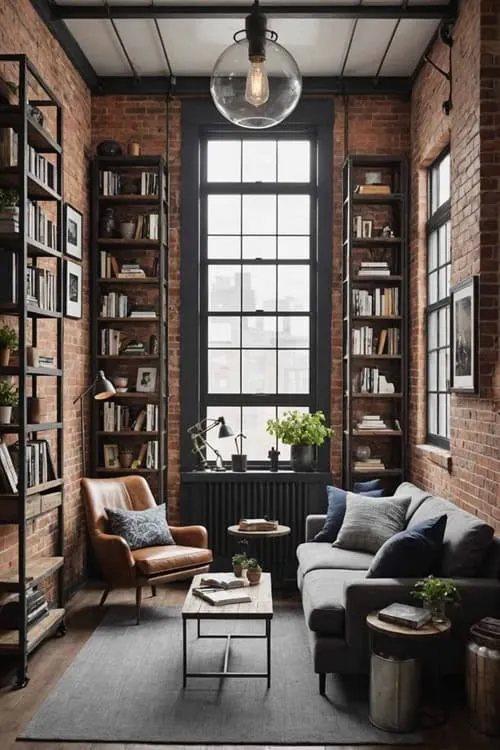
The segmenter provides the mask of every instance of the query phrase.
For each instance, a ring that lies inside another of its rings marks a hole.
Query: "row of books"
[[[112,328],[103,328],[101,331],[101,341],[100,354],[106,356],[106,355],[115,356],[120,354],[122,343],[122,331]]]
[[[22,626],[23,618],[18,595],[9,595],[0,605],[0,630],[12,630],[17,629]],[[28,627],[43,619],[47,614],[49,610],[48,603],[44,593],[35,587],[29,587],[26,592],[26,601],[27,623]]]
[[[369,276],[380,276],[382,277],[391,275],[391,270],[388,261],[361,261],[359,268],[357,273],[358,277]]]
[[[146,272],[137,261],[127,261],[119,264],[115,256],[105,251],[100,251],[100,277],[104,279],[109,278],[136,278],[138,279],[146,277]]]
[[[150,214],[142,214],[137,217],[137,221],[134,239],[142,239],[159,240],[160,215],[156,213],[152,213]]]
[[[27,297],[28,303],[35,305],[43,310],[50,311],[57,311],[57,279],[56,275],[47,269],[38,267],[28,266],[26,270],[27,288]]]
[[[354,314],[360,316],[372,316],[377,315],[386,316],[399,315],[399,288],[388,288],[383,290],[379,288],[376,288],[370,292],[365,289],[353,289],[352,301]]]
[[[159,422],[159,412],[158,405],[154,404],[147,404],[145,408],[141,409],[135,418],[132,417],[131,409],[127,406],[110,401],[103,403],[103,430],[107,432],[117,432],[128,430],[154,432],[158,430]]]
[[[159,469],[159,442],[156,440],[147,442],[146,456],[145,461],[146,461],[145,465],[147,469]]]
[[[130,184],[131,179],[130,175],[124,175],[108,170],[101,170],[99,177],[100,191],[103,196],[112,196],[122,194],[122,187],[125,181]],[[133,181],[140,189],[140,195],[154,196],[158,194],[158,173],[150,171],[143,171],[138,179]]]
[[[387,380],[387,376],[381,373],[378,367],[363,367],[354,379],[353,388],[354,391],[360,393],[370,393],[374,394],[381,393],[395,393],[395,385]]]
[[[352,333],[352,355],[368,355],[375,354],[380,355],[384,354],[393,355],[399,354],[400,336],[400,332],[398,328],[394,328],[382,329],[377,336],[371,326],[366,325],[359,328],[353,328]]]
[[[25,455],[26,465],[27,486],[31,487],[43,484],[55,478],[55,471],[49,445],[47,440],[40,439],[27,442]],[[17,493],[18,486],[19,448],[18,443],[8,446],[3,440],[0,444],[0,483],[5,493]]]
[[[56,189],[56,165],[39,153],[32,147],[28,145],[27,150],[28,171],[48,187],[54,190]]]
[[[27,215],[27,233],[30,238],[52,249],[56,249],[57,245],[57,225],[53,220],[49,218],[47,214],[42,208],[38,202],[33,201],[29,201]]]
[[[126,294],[114,292],[103,295],[101,298],[100,317],[120,317],[127,318],[129,311],[128,297]]]

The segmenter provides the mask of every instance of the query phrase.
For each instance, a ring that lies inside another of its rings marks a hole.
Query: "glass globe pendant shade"
[[[211,76],[210,90],[215,105],[222,116],[237,126],[250,129],[266,129],[277,125],[290,115],[299,101],[302,88],[302,77],[296,61],[286,49],[276,42],[269,39],[265,39],[265,56],[249,59],[249,40],[244,38],[230,46],[221,54],[216,63]]]

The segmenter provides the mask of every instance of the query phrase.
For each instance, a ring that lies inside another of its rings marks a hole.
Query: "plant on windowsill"
[[[11,352],[12,350],[16,350],[18,346],[17,332],[14,328],[8,325],[2,325],[0,328],[0,366],[8,366]]]
[[[446,611],[446,604],[449,602],[458,605],[460,598],[458,590],[455,584],[451,581],[446,581],[432,575],[430,575],[423,579],[418,581],[411,593],[413,596],[422,600],[423,606],[430,610],[432,621],[437,624],[441,624],[447,622]]]
[[[246,563],[247,569],[247,578],[250,585],[257,585],[260,581],[262,573],[262,569],[258,561],[254,558],[249,558]]]
[[[248,559],[245,553],[239,553],[232,556],[232,562],[233,572],[236,577],[242,577],[244,569],[246,571]]]
[[[267,420],[266,430],[269,434],[274,435],[285,444],[291,445],[291,462],[293,471],[312,472],[315,462],[315,448],[322,445],[326,439],[334,434],[333,430],[325,425],[325,416],[321,410],[313,413],[303,413],[296,410],[286,410],[281,419]]]
[[[12,407],[18,405],[19,393],[18,388],[10,382],[6,380],[0,380],[0,424],[10,424],[12,415]]]

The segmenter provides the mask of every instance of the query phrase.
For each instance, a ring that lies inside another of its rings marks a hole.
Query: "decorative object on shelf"
[[[64,253],[79,260],[82,260],[83,232],[83,214],[68,203],[64,203],[64,236],[65,240],[64,247]]]
[[[362,223],[362,238],[364,239],[368,239],[372,237],[373,227],[373,221],[371,220],[363,220]]]
[[[141,155],[141,148],[140,144],[136,141],[132,140],[128,144],[127,150],[129,155],[132,156],[136,157]]]
[[[116,390],[116,393],[124,393],[128,391],[128,377],[122,376],[114,376],[113,379],[113,384]]]
[[[86,477],[85,430],[83,406],[83,400],[88,393],[93,391],[93,396],[95,400],[105,400],[113,396],[116,392],[114,386],[107,378],[103,370],[99,370],[96,376],[90,385],[73,400],[73,405],[80,401],[80,428],[82,451],[82,474]]]
[[[26,348],[27,356],[27,366],[37,368],[39,367],[39,352],[38,347],[29,346]]]
[[[158,337],[154,334],[152,334],[149,339],[149,345],[148,350],[150,355],[157,355],[159,352]]]
[[[81,265],[72,261],[65,260],[65,303],[64,314],[68,317],[79,319],[82,317],[82,269]]]
[[[390,225],[386,225],[382,228],[381,232],[381,236],[386,239],[392,238],[396,237],[395,236],[394,232]]]
[[[42,111],[36,106],[32,104],[28,103],[28,116],[34,121],[42,127],[43,127],[44,123],[44,117]]]
[[[247,455],[242,453],[243,443],[243,439],[246,439],[246,435],[240,432],[234,438],[236,449],[236,453],[231,455],[232,469],[233,472],[246,472],[247,468]],[[240,443],[238,448],[238,438],[240,439]]]
[[[280,451],[272,447],[268,452],[268,457],[270,461],[270,472],[278,472],[279,468],[279,459]]]
[[[355,455],[358,460],[363,461],[370,459],[371,455],[371,450],[370,446],[366,445],[361,445],[356,447],[355,451]]]
[[[17,350],[18,344],[18,338],[16,330],[12,327],[6,324],[0,326],[0,366],[4,367],[9,365],[11,351]]]
[[[382,185],[382,173],[378,171],[369,171],[365,173],[365,185]]]
[[[258,561],[254,558],[249,558],[246,564],[247,574],[247,578],[249,582],[250,586],[256,585],[260,582],[262,574],[262,569]]]
[[[267,420],[266,431],[275,436],[284,443],[291,445],[291,464],[294,471],[309,472],[313,470],[315,459],[315,447],[323,444],[325,440],[333,435],[333,430],[325,425],[325,415],[321,410],[313,413],[302,413],[296,410],[285,410],[281,419]]]
[[[96,151],[99,156],[109,157],[120,156],[123,154],[122,147],[117,141],[111,140],[107,140],[100,142],[97,146]]]
[[[6,380],[0,380],[0,424],[10,424],[12,416],[12,408],[18,404],[19,398],[19,390],[14,384]]]
[[[120,467],[126,469],[130,468],[133,460],[134,455],[132,449],[124,449],[119,451],[119,461]]]
[[[243,576],[243,572],[247,567],[247,563],[248,559],[245,553],[238,553],[232,556],[232,567],[234,575],[239,578]]]
[[[273,31],[267,29],[267,19],[260,9],[259,0],[254,0],[250,13],[246,18],[244,30],[238,31],[233,35],[234,43],[223,52],[215,63],[210,82],[210,90],[214,104],[223,117],[238,126],[251,129],[265,129],[277,125],[290,115],[299,101],[302,89],[302,77],[296,61],[286,49],[277,43],[278,35]]]
[[[207,460],[205,452],[208,447],[213,451],[216,456],[215,471],[223,472],[225,469],[222,456],[219,451],[210,444],[206,439],[206,434],[219,425],[218,435],[218,439],[221,439],[233,436],[233,431],[226,423],[224,417],[221,416],[216,419],[214,418],[206,417],[188,428],[187,431],[192,441],[193,445],[192,452],[198,456],[199,460],[199,465],[196,470],[203,471],[207,470]]]
[[[446,611],[446,604],[451,603],[458,605],[460,598],[458,590],[455,584],[449,580],[443,580],[430,574],[424,579],[417,581],[411,595],[422,600],[424,606],[430,610],[432,622],[439,624],[447,622]]]
[[[32,396],[27,398],[27,419],[30,424],[37,424],[41,422],[41,410],[42,398]]]
[[[115,228],[115,224],[114,211],[112,207],[108,207],[103,210],[100,217],[99,224],[99,237],[105,239],[114,237]]]
[[[478,344],[479,276],[475,275],[451,288],[450,331],[451,391],[459,393],[476,393],[478,386]]]
[[[119,226],[120,230],[120,234],[122,238],[128,240],[133,239],[135,234],[136,224],[134,221],[124,221],[126,222],[121,222]]]
[[[6,189],[0,187],[0,233],[15,233],[19,232],[19,208],[18,203],[19,199],[19,195],[16,190],[8,188]]]
[[[137,392],[154,393],[156,389],[156,383],[157,371],[155,367],[139,367],[137,373],[136,390]]]
[[[105,444],[103,448],[104,467],[109,469],[120,468],[119,452],[119,448],[117,444]]]
[[[124,177],[120,183],[120,195],[134,195],[139,194],[139,185],[137,180],[131,177]]]

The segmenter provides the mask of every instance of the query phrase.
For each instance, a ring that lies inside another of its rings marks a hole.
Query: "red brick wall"
[[[498,185],[499,171],[496,140],[499,134],[498,100],[499,10],[494,1],[478,3],[474,0],[462,0],[459,18],[453,32],[453,108],[449,118],[442,112],[442,102],[448,97],[448,87],[444,78],[429,65],[424,67],[417,80],[412,97],[412,153],[411,302],[411,476],[416,483],[453,500],[461,506],[487,520],[499,531],[500,527],[499,483],[500,479],[498,395],[499,391],[498,316]],[[452,181],[452,286],[474,274],[480,274],[480,389],[477,396],[451,395],[450,471],[444,454],[419,448],[425,439],[425,272],[426,168],[447,143],[451,145]],[[448,69],[448,52],[441,43],[437,43],[431,53],[432,59],[444,69]]]
[[[3,0],[0,4],[0,52],[27,55],[64,105],[64,199],[84,213],[83,316],[81,320],[66,319],[64,326],[65,337],[64,382],[65,460],[64,472],[65,496],[66,585],[71,587],[81,577],[84,565],[85,529],[80,497],[81,449],[78,412],[71,402],[87,385],[89,374],[88,348],[87,219],[87,151],[90,145],[90,94],[87,88],[28,0]],[[56,516],[51,514],[28,524],[29,554],[37,555],[50,553],[53,548]],[[17,565],[17,536],[16,527],[0,527],[0,570]],[[50,349],[54,342],[50,339],[44,342],[44,348]]]

